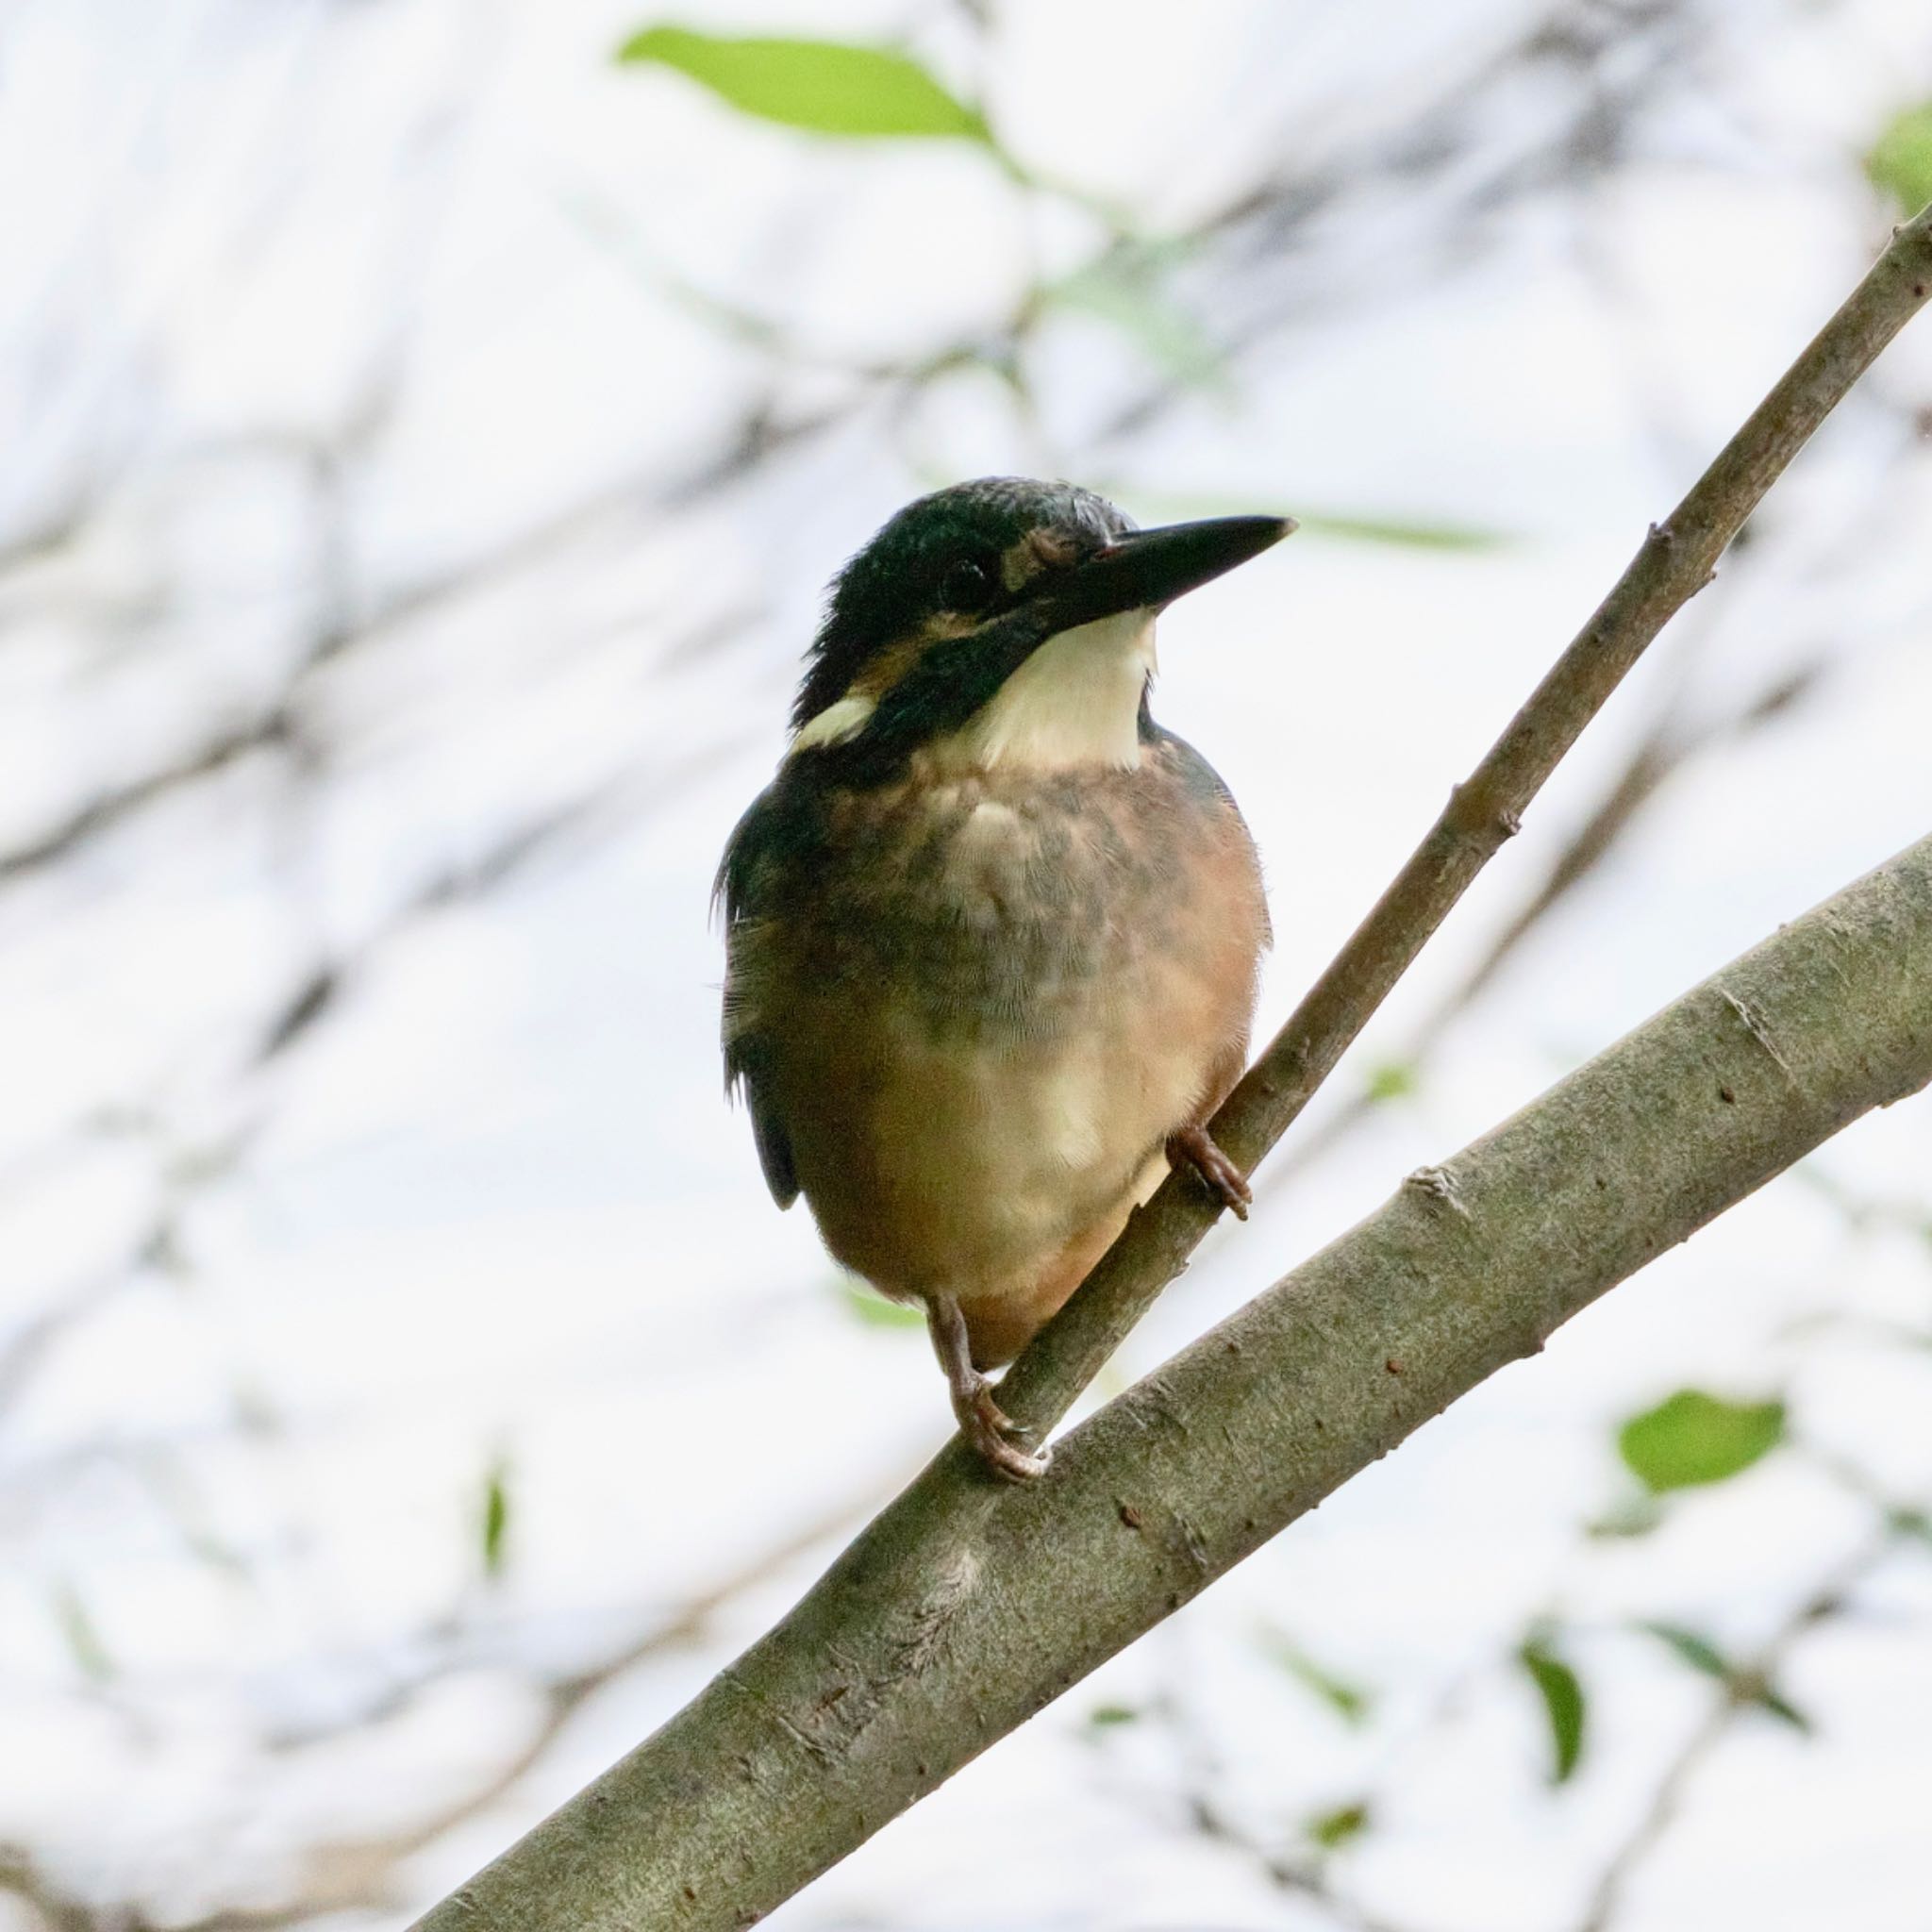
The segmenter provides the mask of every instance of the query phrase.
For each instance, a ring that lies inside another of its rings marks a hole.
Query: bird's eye
[[[941,606],[945,609],[958,612],[976,612],[984,609],[991,602],[995,588],[994,575],[987,563],[978,558],[960,558],[949,567],[940,586]]]

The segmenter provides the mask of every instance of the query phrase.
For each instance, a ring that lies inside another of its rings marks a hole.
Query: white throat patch
[[[1061,632],[1038,648],[966,725],[937,750],[942,764],[982,769],[1002,766],[1047,771],[1093,764],[1130,768],[1140,763],[1139,711],[1147,679],[1156,667],[1154,611],[1141,608]]]

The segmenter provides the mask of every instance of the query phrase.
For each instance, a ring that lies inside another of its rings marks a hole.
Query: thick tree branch
[[[1932,838],[1926,839],[1715,975],[1462,1154],[1411,1176],[1387,1206],[1073,1432],[1045,1481],[1018,1491],[976,1482],[958,1442],[863,1535],[793,1612],[652,1738],[420,1923],[424,1932],[715,1932],[750,1924],[1498,1368],[1536,1350],[1559,1324],[1865,1112],[1932,1081]]]

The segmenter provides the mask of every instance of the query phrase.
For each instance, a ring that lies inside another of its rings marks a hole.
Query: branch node
[[[1781,1053],[1762,1015],[1750,1004],[1720,987],[1723,999],[1736,1015],[1753,1040],[1770,1058],[1794,1088],[1802,1088],[1795,1074]],[[1721,1096],[1731,1097],[1721,1089]]]
[[[1404,1186],[1414,1191],[1433,1206],[1447,1208],[1465,1219],[1469,1219],[1469,1209],[1460,1195],[1458,1185],[1451,1172],[1444,1167],[1426,1165],[1416,1170],[1406,1177]]]
[[[1509,807],[1493,804],[1491,791],[1478,776],[1452,785],[1443,822],[1457,836],[1478,841],[1491,850],[1520,829],[1520,818]]]

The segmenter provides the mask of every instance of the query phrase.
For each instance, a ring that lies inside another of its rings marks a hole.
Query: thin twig
[[[1725,739],[1742,735],[1780,715],[1812,687],[1816,671],[1809,668],[1780,680],[1770,691],[1754,693],[1731,711],[1696,726],[1677,724],[1667,701],[1596,804],[1552,859],[1519,911],[1506,923],[1475,962],[1446,991],[1386,1061],[1412,1077],[1424,1065],[1456,1020],[1476,1001],[1552,912],[1592,877],[1658,795],[1695,758]],[[1343,1103],[1298,1137],[1286,1156],[1274,1164],[1263,1196],[1314,1163],[1380,1103],[1366,1082]]]
[[[804,1524],[656,1622],[623,1647],[592,1664],[541,1685],[542,1711],[521,1745],[460,1795],[386,1833],[311,1845],[298,1856],[299,1874],[285,1898],[270,1905],[219,1907],[195,1920],[169,1920],[166,1932],[275,1932],[336,1912],[393,1910],[399,1901],[401,1869],[409,1857],[496,1805],[554,1747],[572,1721],[591,1699],[651,1658],[704,1642],[719,1614],[742,1596],[851,1526],[876,1502],[875,1491],[846,1500]],[[25,1899],[60,1932],[143,1932],[152,1923],[131,1906],[106,1918],[65,1891],[22,1848],[0,1843],[0,1890]],[[321,1741],[324,1749],[340,1745],[347,1726],[328,1731]],[[412,1685],[409,1695],[421,1694],[435,1673]]]
[[[1721,554],[1793,457],[1888,343],[1932,296],[1932,208],[1899,228],[1877,262],[1663,523],[1652,525],[1635,559],[1441,815],[1391,885],[1244,1077],[1211,1124],[1216,1141],[1250,1171],[1287,1130],[1490,858],[1513,833],[1541,786],[1669,619],[1710,580]],[[1221,1211],[1187,1176],[1174,1175],[1128,1225],[1079,1291],[1006,1375],[1001,1401],[1008,1413],[1040,1432],[1058,1421],[1185,1263]]]
[[[1600,1873],[1576,1932],[1607,1932],[1632,1880],[1676,1819],[1693,1780],[1741,1717],[1760,1707],[1754,1691],[1773,1683],[1801,1639],[1842,1609],[1845,1597],[1892,1552],[1893,1541],[1882,1534],[1843,1558],[1788,1615],[1757,1652],[1718,1689],[1712,1706],[1667,1763],[1641,1814]]]

